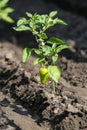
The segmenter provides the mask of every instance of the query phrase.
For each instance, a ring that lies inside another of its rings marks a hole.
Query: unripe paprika
[[[40,68],[40,72],[39,70],[40,75],[40,79],[42,84],[45,84],[49,77],[48,69],[46,68]]]

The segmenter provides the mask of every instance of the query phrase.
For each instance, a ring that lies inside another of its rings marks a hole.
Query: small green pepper
[[[40,72],[39,70],[40,75],[40,79],[42,84],[45,84],[49,77],[48,69],[46,68],[40,68]]]

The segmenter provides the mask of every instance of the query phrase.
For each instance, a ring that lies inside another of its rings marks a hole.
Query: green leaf
[[[31,18],[32,16],[32,14],[28,12],[26,12],[26,15]]]
[[[14,22],[13,19],[8,16],[3,15],[2,19],[7,22],[12,23]]]
[[[25,48],[23,51],[22,60],[22,62],[25,62],[29,57],[30,56],[33,49],[29,48]]]
[[[39,49],[34,49],[34,51],[37,55],[41,55],[42,51]]]
[[[68,25],[67,24],[67,23],[60,19],[56,18],[57,19],[54,19],[53,23],[56,24]]]
[[[44,14],[40,16],[39,19],[40,23],[44,25],[43,26],[47,23],[48,17],[48,15],[44,15]]]
[[[29,24],[32,29],[37,28],[35,27],[35,23],[32,19],[32,22],[31,20]]]
[[[54,24],[52,18],[50,21],[50,18],[47,22],[46,28],[49,28],[53,26]]]
[[[40,63],[46,59],[44,58],[36,58],[34,61],[34,65],[36,65]]]
[[[8,14],[9,13],[13,12],[14,10],[12,8],[8,7],[9,8],[5,8],[3,11],[3,12]]]
[[[9,0],[0,0],[0,19],[4,20],[5,21],[10,23],[15,22],[13,20],[9,15],[9,13],[13,12],[13,9],[9,7],[6,7]]]
[[[26,21],[26,18],[23,17],[19,19],[17,23],[17,26],[19,26],[26,23],[27,19]]]
[[[57,15],[57,11],[52,11],[49,15],[51,18]]]
[[[14,30],[19,31],[25,31],[30,30],[30,28],[24,25],[19,25],[21,26],[13,27]]]
[[[65,49],[67,49],[71,47],[72,46],[66,45],[61,45],[57,47],[56,52],[58,53]]]
[[[47,43],[52,45],[53,44],[55,43],[59,45],[64,43],[64,41],[56,37],[51,37],[47,42]]]
[[[58,81],[60,78],[61,73],[61,69],[59,67],[55,66],[48,66],[49,77],[50,76],[55,82],[59,82]]]
[[[58,57],[58,55],[54,55],[56,56],[52,56],[52,59],[53,63],[57,61]]]
[[[0,8],[4,8],[7,4],[9,0],[0,0]]]
[[[48,38],[46,34],[47,33],[42,33],[40,36],[40,38],[45,39],[47,39]]]
[[[49,46],[45,45],[41,47],[42,49],[42,51],[44,56],[48,56],[51,52],[52,48]]]

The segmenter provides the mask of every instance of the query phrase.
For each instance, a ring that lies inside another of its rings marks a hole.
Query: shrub
[[[27,19],[23,17],[18,20],[17,25],[17,26],[13,28],[17,31],[31,31],[35,38],[38,45],[38,48],[25,48],[23,51],[22,61],[24,62],[28,59],[32,52],[33,51],[37,54],[37,58],[34,61],[34,65],[39,64],[40,64],[40,75],[41,83],[44,84],[46,83],[49,78],[50,78],[53,84],[53,89],[55,92],[55,87],[56,83],[58,83],[61,73],[61,68],[56,65],[55,64],[58,58],[58,54],[63,50],[69,48],[70,46],[65,44],[64,41],[56,37],[51,37],[50,39],[47,35],[46,30],[51,27],[57,24],[60,24],[67,25],[64,21],[58,18],[55,18],[56,14],[57,16],[57,11],[52,11],[52,12],[48,14],[44,14],[40,15],[36,13],[34,14],[29,13],[27,12],[26,14],[28,18]]]

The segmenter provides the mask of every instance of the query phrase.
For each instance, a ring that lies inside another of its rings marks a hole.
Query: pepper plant
[[[25,17],[20,18],[17,22],[17,26],[13,28],[17,31],[31,31],[35,38],[38,46],[38,48],[25,48],[23,51],[22,61],[24,62],[28,59],[32,52],[36,53],[37,57],[34,61],[34,65],[39,64],[40,64],[40,71],[39,71],[41,83],[44,84],[46,83],[49,78],[50,78],[53,84],[53,88],[55,91],[55,84],[58,83],[61,74],[61,70],[59,66],[55,65],[55,61],[56,62],[58,58],[58,54],[63,50],[69,48],[70,46],[65,44],[64,41],[56,37],[50,37],[50,39],[47,35],[46,30],[51,27],[57,24],[60,24],[67,25],[64,21],[58,18],[55,18],[56,14],[57,16],[57,11],[53,11],[48,14],[36,14],[38,13],[33,14],[26,12],[26,14],[28,18],[23,18]]]
[[[13,19],[9,16],[10,15],[8,14],[13,12],[13,9],[9,7],[7,7],[7,5],[9,1],[10,0],[0,0],[0,20],[3,20],[7,22],[12,23],[13,21]]]

